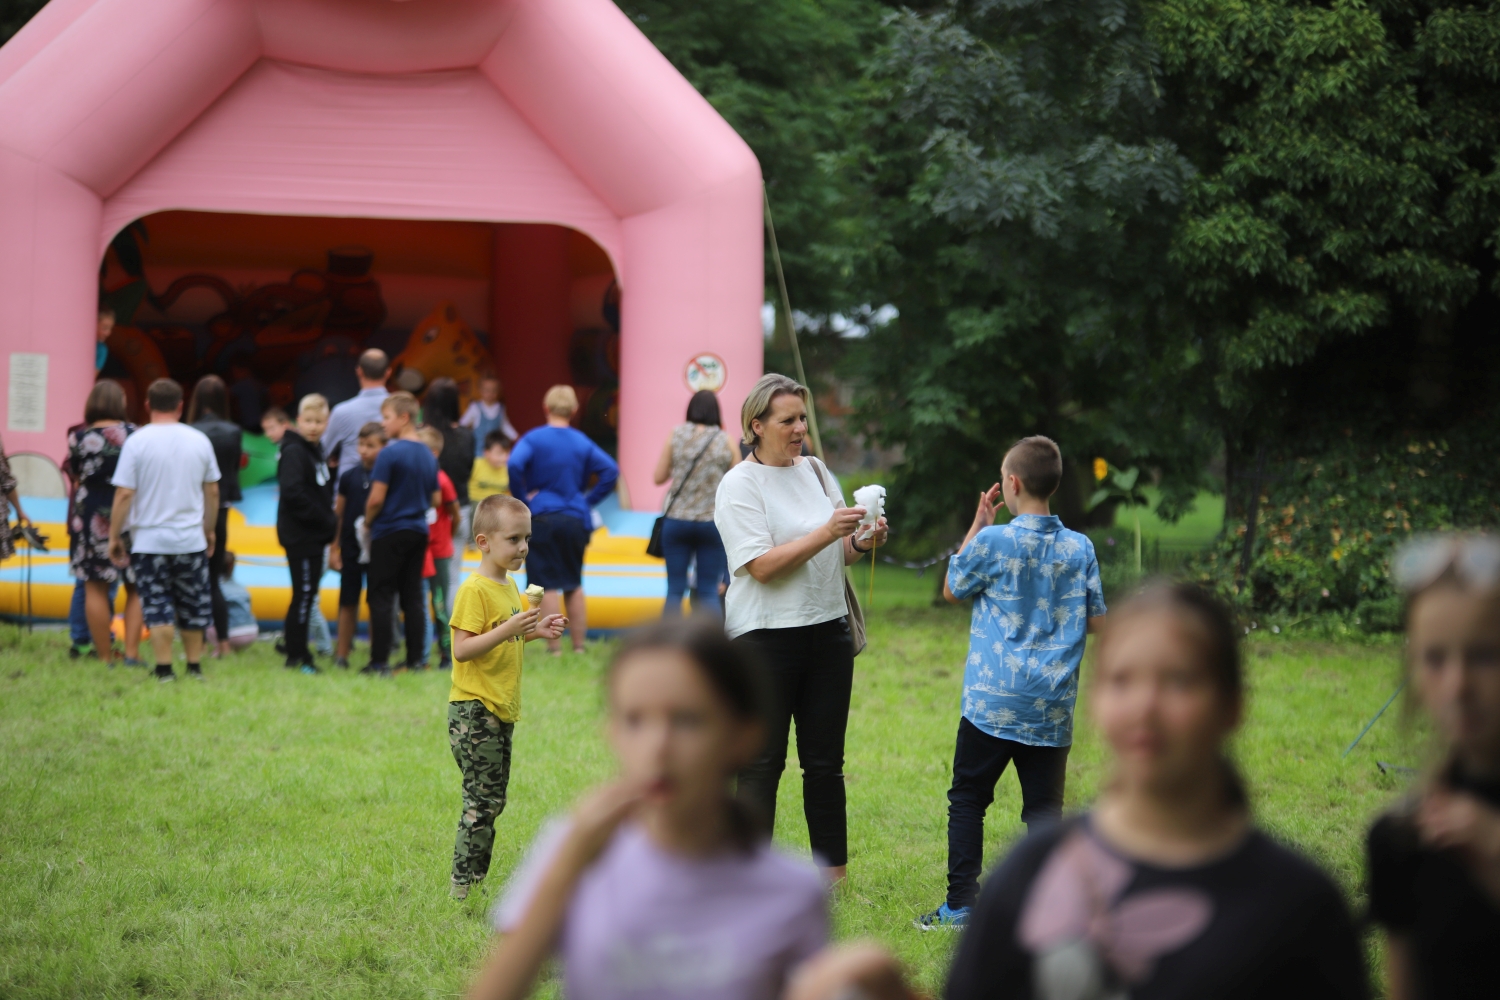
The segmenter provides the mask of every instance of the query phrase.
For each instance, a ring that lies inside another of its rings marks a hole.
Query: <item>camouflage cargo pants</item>
[[[472,884],[484,879],[490,866],[494,837],[494,823],[505,807],[511,758],[514,724],[501,721],[477,699],[449,703],[448,722],[451,749],[462,776],[463,810],[458,824],[453,858],[452,881],[458,884]]]

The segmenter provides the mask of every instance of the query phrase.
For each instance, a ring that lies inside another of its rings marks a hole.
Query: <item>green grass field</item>
[[[509,807],[500,822],[494,870],[483,890],[462,904],[447,899],[447,879],[458,804],[458,774],[446,747],[446,674],[408,675],[382,682],[336,672],[310,678],[279,669],[266,647],[206,668],[206,682],[159,686],[142,673],[67,660],[63,634],[0,628],[0,996],[8,998],[177,996],[440,997],[458,995],[489,940],[485,912],[542,821],[611,770],[600,736],[600,673],[607,645],[583,657],[531,658],[525,680],[525,715],[518,727]],[[911,917],[941,901],[945,868],[945,799],[966,637],[964,610],[896,606],[892,575],[877,569],[870,651],[859,658],[848,745],[851,877],[833,903],[838,937],[875,937],[896,951],[929,990],[941,983],[952,937],[912,930]],[[1318,646],[1259,634],[1247,651],[1254,698],[1238,751],[1264,825],[1318,859],[1359,905],[1362,833],[1371,815],[1401,788],[1375,761],[1416,764],[1421,743],[1390,713],[1346,761],[1338,755],[1389,693],[1397,673],[1395,645]],[[1079,726],[1069,774],[1068,806],[1085,808],[1104,776],[1099,744],[1086,723]],[[986,830],[992,860],[1018,833],[1019,789],[1007,774]],[[798,776],[784,779],[777,837],[788,850],[806,851]]]

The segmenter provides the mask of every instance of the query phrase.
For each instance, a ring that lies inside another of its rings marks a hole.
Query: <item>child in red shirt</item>
[[[449,625],[451,614],[451,597],[449,593],[450,561],[454,555],[453,529],[459,515],[456,489],[451,479],[439,468],[438,475],[440,502],[435,517],[429,525],[429,540],[423,571],[434,635],[439,651],[438,670],[451,668],[451,635]],[[442,451],[444,442],[441,434],[435,427],[422,427],[418,434],[436,457]]]

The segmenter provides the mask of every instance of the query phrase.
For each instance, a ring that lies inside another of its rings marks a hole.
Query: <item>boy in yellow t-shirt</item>
[[[520,500],[499,493],[480,500],[473,513],[474,542],[482,555],[480,568],[458,588],[451,620],[453,662],[448,717],[450,747],[462,775],[463,805],[454,848],[451,895],[461,900],[488,873],[494,837],[494,822],[505,806],[514,726],[519,717],[524,642],[539,638],[557,640],[568,625],[562,615],[543,616],[522,597],[509,573],[520,569],[527,554],[531,528],[530,512]]]
[[[483,454],[474,460],[469,487],[470,501],[476,503],[490,495],[509,493],[508,463],[510,452],[510,441],[501,430],[493,430],[485,437]]]

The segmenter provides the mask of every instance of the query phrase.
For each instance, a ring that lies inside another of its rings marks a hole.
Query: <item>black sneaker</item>
[[[346,657],[337,657],[334,662],[334,666],[340,669],[346,670],[350,669],[350,663]]]
[[[358,671],[359,674],[364,675],[380,677],[391,677],[391,671],[389,667],[383,663],[376,663],[372,662]]]
[[[436,669],[440,671],[451,670],[451,660],[448,655],[441,656],[437,665]]]
[[[200,665],[195,665],[189,664],[187,668],[187,676],[193,679],[202,680],[204,676]]]
[[[158,682],[163,683],[174,682],[177,678],[175,674],[170,666],[164,667],[158,666],[155,671],[155,677]]]
[[[286,655],[287,650],[285,642],[283,638],[277,638],[274,643],[273,648],[278,655]]]

